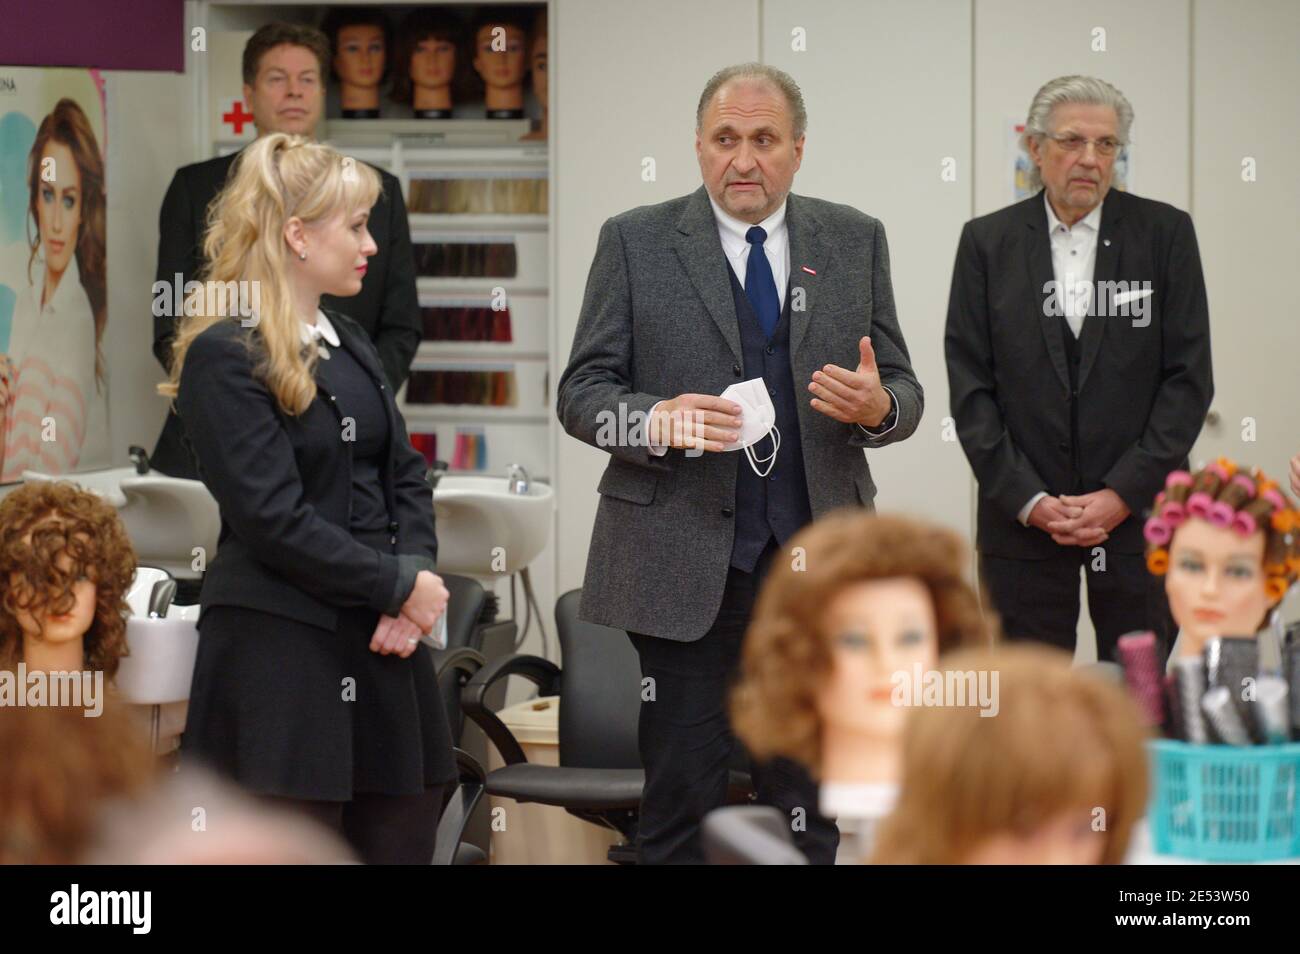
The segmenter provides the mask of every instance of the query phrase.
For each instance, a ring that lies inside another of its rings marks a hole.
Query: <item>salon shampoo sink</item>
[[[203,571],[193,569],[196,547],[202,547],[206,563],[215,555],[220,529],[218,504],[201,482],[170,477],[153,471],[140,476],[133,466],[54,476],[34,471],[24,471],[23,481],[67,480],[97,494],[116,508],[134,548],[139,565],[163,568],[177,579],[198,579]]]
[[[438,543],[438,568],[440,572],[492,579],[522,570],[540,554],[548,542],[554,499],[553,488],[534,479],[524,494],[509,493],[509,480],[504,477],[453,474],[444,476],[438,482],[433,497]]]

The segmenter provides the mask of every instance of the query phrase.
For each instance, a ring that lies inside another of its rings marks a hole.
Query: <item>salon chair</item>
[[[635,838],[644,777],[638,754],[638,726],[641,697],[641,675],[638,655],[623,631],[577,619],[581,590],[573,590],[558,598],[555,615],[564,668],[537,656],[517,654],[491,660],[467,682],[460,699],[466,715],[483,730],[506,764],[487,774],[486,790],[490,795],[563,808],[578,818],[618,832],[624,841],[609,848],[609,860],[618,863],[635,863]],[[530,764],[517,740],[491,709],[486,699],[494,686],[512,674],[531,681],[541,696],[559,696],[559,766]],[[729,783],[729,802],[747,802],[752,786],[748,773],[732,770]]]
[[[701,836],[706,859],[710,865],[808,865],[807,857],[795,845],[788,821],[777,808],[763,805],[736,805],[717,809],[707,815],[702,823]]]
[[[486,774],[479,761],[459,747],[454,752],[459,776],[445,804],[439,822],[435,849],[432,865],[467,865],[487,863],[487,855],[479,846],[463,840],[467,826],[484,793]]]

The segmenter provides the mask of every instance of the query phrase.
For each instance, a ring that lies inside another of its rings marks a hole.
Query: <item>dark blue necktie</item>
[[[779,319],[780,305],[771,267],[763,248],[767,235],[766,231],[758,226],[753,226],[746,232],[746,238],[751,246],[746,269],[745,292],[757,316],[766,337],[772,337]]]

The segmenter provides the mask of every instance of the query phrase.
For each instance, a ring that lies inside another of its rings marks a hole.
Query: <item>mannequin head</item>
[[[541,119],[538,127],[523,138],[531,140],[546,140],[549,134],[549,87],[548,64],[548,30],[546,9],[542,8],[535,18],[528,41],[528,65],[533,91],[541,107]]]
[[[988,644],[992,631],[980,615],[977,598],[964,579],[965,543],[952,532],[902,517],[847,510],[822,518],[795,536],[776,559],[757,602],[743,650],[741,676],[732,701],[734,730],[757,759],[783,756],[801,761],[821,780],[840,782],[892,781],[906,709],[894,704],[894,674],[933,669],[939,654],[960,646]]]
[[[65,482],[33,482],[23,485],[0,500],[0,580],[6,585],[0,607],[0,665],[10,669],[23,661],[29,669],[47,671],[103,671],[109,678],[116,673],[120,658],[126,654],[126,594],[135,573],[135,554],[115,510],[96,495]]]
[[[443,13],[431,8],[420,8],[413,11],[403,20],[396,39],[394,79],[391,97],[393,101],[411,106],[417,111],[452,108],[461,60],[462,31],[457,21]]]
[[[53,706],[7,707],[0,716],[0,751],[5,769],[0,774],[0,865],[31,864],[78,864],[85,849],[98,837],[102,812],[110,805],[130,800],[146,792],[155,778],[156,768],[148,740],[130,711],[111,697],[99,717],[87,718],[77,708]]]
[[[254,121],[259,135],[279,132],[314,137],[324,106],[323,85],[330,57],[329,42],[321,31],[304,24],[270,23],[257,30],[247,43],[243,53],[243,96],[254,116]]]
[[[333,52],[331,61],[333,72],[339,83],[341,108],[346,112],[361,110],[379,110],[380,87],[386,75],[389,28],[383,13],[376,7],[331,8],[321,27],[328,38]]]
[[[1264,624],[1270,611],[1280,602],[1300,570],[1300,545],[1297,541],[1298,515],[1279,487],[1259,471],[1250,472],[1223,457],[1193,473],[1178,470],[1170,474],[1145,526],[1148,566],[1152,573],[1163,575],[1170,608],[1180,630],[1179,655],[1199,656],[1208,640],[1217,636],[1253,636]]]
[[[975,707],[918,707],[909,713],[903,740],[902,777],[897,807],[880,829],[872,862],[883,864],[1079,864],[1118,863],[1124,856],[1133,824],[1146,809],[1148,777],[1141,717],[1126,691],[1085,670],[1072,668],[1069,653],[1033,644],[1010,644],[993,650],[965,651],[945,657],[941,669],[998,673],[998,715],[986,718]]]
[[[527,35],[526,19],[519,13],[496,14],[489,12],[476,20],[473,30],[474,52],[472,65],[485,87],[485,106],[487,110],[522,110],[524,103],[524,81],[528,64]]]
[[[547,67],[548,63],[548,28],[546,11],[544,7],[534,21],[533,29],[529,44],[529,67],[532,79],[532,88],[545,113],[548,109],[549,88]]]

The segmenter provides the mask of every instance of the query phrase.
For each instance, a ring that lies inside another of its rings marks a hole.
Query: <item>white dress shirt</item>
[[[1101,217],[1102,202],[1072,227],[1067,226],[1058,218],[1044,190],[1043,194],[1047,213],[1057,304],[1063,313],[1071,331],[1078,339],[1092,300],[1096,253]],[[1018,518],[1022,525],[1028,526],[1029,517],[1036,503],[1048,494],[1040,490],[1019,511]]]
[[[767,236],[762,246],[768,260],[777,290],[779,310],[784,308],[789,272],[789,242],[786,221],[786,200],[772,215],[757,224],[765,231]],[[745,237],[752,226],[730,215],[710,195],[709,200],[714,212],[723,249],[742,288],[745,284],[749,254],[753,247]]]
[[[323,311],[317,309],[315,325],[300,320],[302,340],[304,345],[317,341],[323,340],[335,348],[340,347],[341,343],[336,330]]]
[[[786,221],[787,201],[783,201],[777,210],[757,225],[767,233],[762,247],[767,257],[776,287],[780,310],[784,309],[790,270],[788,229]],[[745,284],[748,260],[753,246],[746,237],[752,225],[736,218],[725,211],[710,194],[709,201],[713,209],[723,250],[742,288]],[[882,385],[890,398],[890,409],[882,423],[883,429],[870,429],[861,424],[857,425],[865,435],[875,438],[882,437],[890,432],[897,423],[897,403],[891,390]],[[651,443],[649,447],[650,453],[660,457],[667,453],[668,445]],[[661,401],[651,407],[647,420],[651,419]]]

